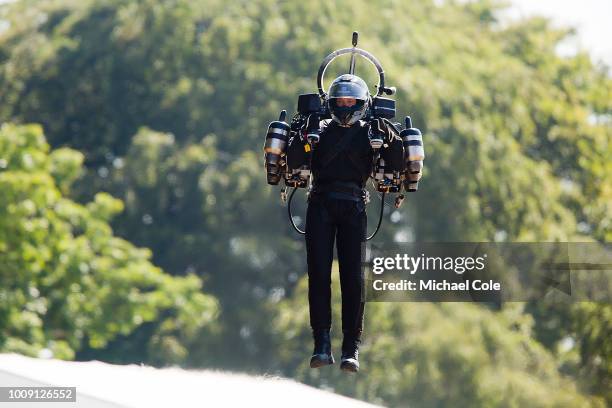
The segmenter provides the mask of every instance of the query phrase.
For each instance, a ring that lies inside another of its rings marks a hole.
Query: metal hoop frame
[[[325,99],[326,95],[327,95],[323,88],[323,81],[326,69],[333,60],[342,55],[348,54],[359,55],[368,60],[377,69],[379,76],[379,81],[377,87],[377,96],[381,96],[385,88],[385,75],[381,64],[372,54],[362,49],[354,47],[350,47],[337,50],[327,55],[321,64],[317,76],[317,81],[318,91],[321,98]]]

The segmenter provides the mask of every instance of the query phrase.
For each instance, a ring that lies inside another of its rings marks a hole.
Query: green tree
[[[436,6],[431,2],[354,3],[348,8],[340,3],[277,4],[269,0],[246,4],[216,2],[93,1],[21,2],[3,11],[11,29],[5,30],[0,47],[0,82],[5,90],[0,97],[0,118],[42,122],[54,146],[67,144],[85,152],[88,165],[97,177],[86,184],[113,190],[114,184],[105,181],[115,159],[125,155],[137,130],[142,126],[173,134],[179,143],[197,143],[203,135],[218,135],[223,152],[236,160],[243,151],[259,149],[266,122],[276,117],[279,109],[294,107],[296,93],[312,90],[318,62],[326,52],[345,44],[353,27],[361,29],[363,47],[375,50],[388,72],[388,82],[399,85],[398,102],[401,114],[409,110],[424,130],[428,155],[426,171],[437,176],[423,183],[421,194],[414,196],[415,223],[411,225],[419,239],[494,239],[568,239],[577,235],[576,225],[599,240],[606,240],[610,231],[610,188],[600,181],[611,175],[610,119],[612,84],[605,69],[594,66],[586,54],[560,58],[554,47],[568,35],[568,31],[553,29],[545,19],[528,19],[503,28],[494,16],[502,8],[490,1]],[[253,166],[245,176],[260,189],[263,183],[260,168]],[[393,16],[405,16],[410,24],[393,24]],[[469,67],[469,74],[455,67]]]
[[[71,194],[79,201],[90,201],[97,191],[107,191],[125,200],[127,209],[112,223],[116,233],[141,246],[153,248],[154,262],[175,276],[192,271],[202,277],[221,303],[220,326],[213,336],[203,332],[190,350],[190,362],[259,371],[276,368],[275,354],[286,346],[272,322],[279,308],[278,299],[291,296],[305,268],[303,243],[287,226],[285,209],[276,203],[276,191],[265,185],[261,155],[265,126],[283,107],[293,111],[296,94],[315,91],[314,75],[324,54],[347,45],[353,29],[361,32],[360,46],[374,52],[384,65],[389,84],[398,86],[398,118],[409,112],[424,133],[426,153],[425,175],[418,194],[410,195],[402,211],[388,211],[379,242],[401,236],[421,240],[611,240],[612,226],[611,154],[612,82],[605,68],[597,65],[584,53],[562,58],[554,50],[571,32],[553,28],[546,19],[530,18],[507,24],[495,17],[504,7],[493,1],[458,2],[363,0],[294,2],[254,1],[65,0],[45,1],[22,0],[0,9],[5,28],[0,35],[0,121],[40,122],[54,147],[69,146],[84,151],[86,172]],[[565,337],[591,333],[595,344],[605,344],[609,320],[585,319],[595,324],[581,325],[581,314],[564,307],[551,314],[527,308],[536,318],[533,335],[554,352]],[[608,349],[589,347],[578,366],[589,367],[600,358],[610,361]],[[140,332],[137,337],[113,343],[104,353],[148,339],[148,333]],[[605,389],[604,371],[587,369],[596,390]],[[545,335],[560,316],[567,316],[570,322]],[[373,84],[373,76],[360,61],[357,69]],[[596,304],[593,316],[603,312]]]
[[[522,311],[523,306],[517,303],[497,313],[475,305],[460,303],[409,303],[375,302],[367,304],[365,330],[361,360],[362,369],[358,378],[341,373],[337,365],[313,371],[304,362],[304,345],[309,344],[311,335],[308,329],[308,311],[302,300],[307,294],[307,279],[301,279],[293,297],[282,301],[276,325],[286,347],[281,350],[278,363],[293,376],[310,384],[331,388],[343,394],[394,407],[437,407],[460,406],[495,407],[605,407],[604,399],[582,395],[573,382],[559,373],[554,355],[532,337],[533,319]],[[333,330],[332,351],[338,355],[342,338],[339,330]],[[333,319],[335,328],[340,326],[340,300],[336,297]],[[339,292],[339,279],[333,279],[334,294]],[[338,271],[334,266],[334,277]]]
[[[193,275],[180,278],[167,275],[150,263],[151,253],[113,235],[108,220],[123,209],[122,202],[105,193],[96,194],[94,201],[82,206],[66,197],[70,186],[82,169],[82,154],[66,148],[50,151],[39,126],[16,126],[5,124],[0,129],[0,267],[0,350],[35,354],[44,348],[50,349],[59,358],[71,358],[84,347],[101,348],[118,336],[127,335],[143,324],[155,322],[153,334],[146,344],[152,360],[163,357],[165,361],[181,362],[186,356],[185,344],[206,324],[210,323],[216,312],[216,302],[213,297],[200,293],[201,281]]]

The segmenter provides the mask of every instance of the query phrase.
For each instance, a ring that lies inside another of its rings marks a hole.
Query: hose
[[[298,226],[294,222],[291,209],[291,205],[293,197],[298,188],[299,187],[294,187],[293,190],[289,196],[288,201],[287,209],[290,222],[293,228],[301,235],[305,235],[305,230],[300,230]],[[372,234],[366,238],[366,242],[367,241],[371,240],[378,232],[382,223],[385,202],[384,200],[386,192],[383,192],[381,196],[381,205],[378,222],[376,228]]]
[[[292,212],[291,211],[291,207],[292,199],[294,195],[298,188],[299,187],[294,187],[289,197],[287,206],[289,219],[293,227],[299,234],[304,235],[305,235],[305,231],[300,230],[297,226],[293,220]]]
[[[385,201],[384,200],[386,192],[383,192],[381,198],[381,206],[380,210],[378,223],[375,230],[370,236],[366,238],[366,242],[372,239],[377,233],[382,223],[384,207]]]

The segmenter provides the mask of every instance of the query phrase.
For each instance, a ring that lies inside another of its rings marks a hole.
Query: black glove
[[[383,141],[381,149],[381,156],[384,160],[386,169],[400,172],[404,170],[404,151],[403,144],[401,139],[392,126],[389,125],[385,119],[376,119],[371,122],[372,129],[376,132],[381,132]]]
[[[311,151],[310,146],[301,136],[298,132],[290,139],[287,148],[286,156],[287,158],[287,165],[289,170],[296,169],[300,168],[300,167],[309,163]]]

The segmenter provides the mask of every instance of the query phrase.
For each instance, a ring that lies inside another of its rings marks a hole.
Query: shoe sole
[[[347,361],[342,361],[340,368],[341,370],[346,372],[355,373],[359,371],[359,365],[353,361],[349,360],[345,360]]]
[[[310,367],[313,368],[319,368],[324,366],[331,365],[335,363],[333,356],[330,355],[329,358],[321,357],[318,355],[316,355],[311,358],[310,363]]]

